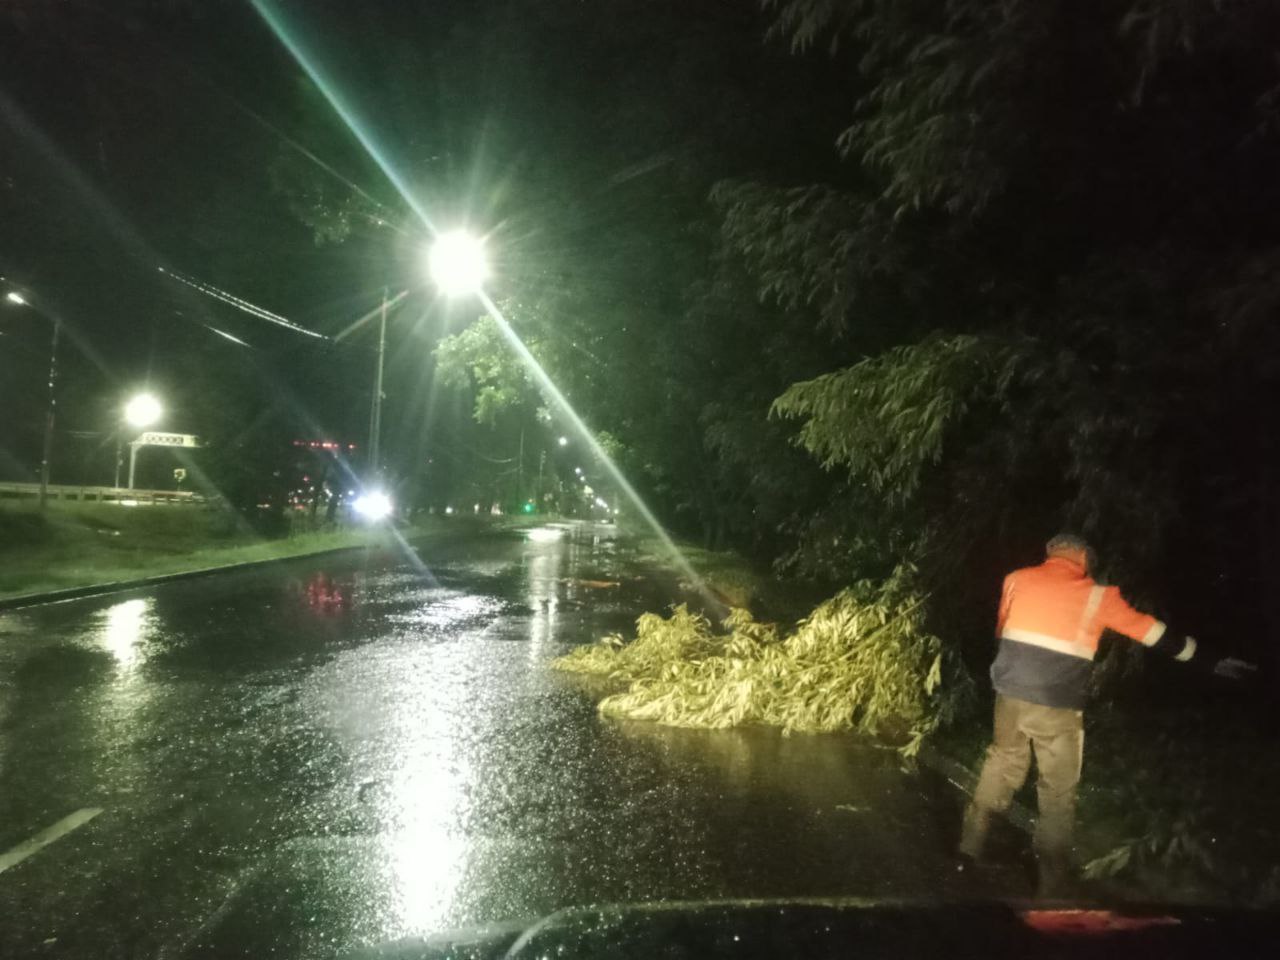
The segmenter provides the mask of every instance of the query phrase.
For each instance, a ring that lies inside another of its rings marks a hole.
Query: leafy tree
[[[537,399],[528,373],[507,343],[494,320],[485,315],[460,332],[441,340],[435,348],[436,375],[443,385],[458,388],[470,388],[474,396],[474,418],[478,424],[493,426],[500,414],[515,408],[533,406]]]
[[[1276,158],[1276,70],[1267,53],[1280,21],[1267,5],[1152,2],[1109,4],[784,0],[771,4],[775,33],[803,52],[822,42],[851,81],[853,118],[834,146],[851,167],[844,183],[791,186],[737,182],[717,187],[726,239],[753,270],[758,293],[789,310],[815,303],[824,325],[855,361],[783,392],[773,411],[803,420],[798,441],[826,465],[848,472],[840,497],[870,502],[862,514],[837,501],[822,513],[840,519],[849,545],[870,540],[917,559],[947,588],[934,596],[940,610],[1013,561],[1031,557],[1034,543],[1058,524],[1075,526],[1101,542],[1111,569],[1144,598],[1176,609],[1191,583],[1214,582],[1235,612],[1261,609],[1245,569],[1256,562],[1248,513],[1275,518],[1271,495],[1258,486],[1257,397],[1275,397],[1275,370],[1265,351],[1242,355],[1239,335],[1249,325],[1258,348],[1270,337],[1241,319],[1275,302],[1256,270],[1275,247],[1276,185],[1260,172]]]

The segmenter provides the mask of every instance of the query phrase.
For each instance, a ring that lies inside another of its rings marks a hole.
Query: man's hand
[[[1220,659],[1216,664],[1212,671],[1214,675],[1237,681],[1257,671],[1257,665],[1232,657]]]

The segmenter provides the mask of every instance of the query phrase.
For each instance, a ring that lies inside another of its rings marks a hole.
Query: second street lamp
[[[126,425],[141,431],[157,423],[162,414],[162,406],[155,396],[149,393],[141,393],[131,398],[123,407],[123,424],[117,431],[116,465],[114,483],[116,489],[120,489],[120,476],[123,460],[123,429]],[[132,490],[136,448],[131,442],[129,488]]]
[[[145,429],[158,421],[162,412],[162,408],[158,400],[151,393],[142,393],[133,397],[126,405],[124,409],[125,420],[130,426],[140,429]]]

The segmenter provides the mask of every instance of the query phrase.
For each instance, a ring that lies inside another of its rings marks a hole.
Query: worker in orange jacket
[[[1162,621],[1131,608],[1116,587],[1099,585],[1090,577],[1092,551],[1082,539],[1062,533],[1046,544],[1047,559],[1040,565],[1017,570],[1005,578],[997,622],[998,652],[990,671],[996,696],[993,742],[988,749],[979,781],[964,819],[960,849],[962,869],[980,858],[992,815],[1006,811],[1028,774],[1033,748],[1037,765],[1039,814],[1034,839],[1042,895],[1061,896],[1068,880],[1076,794],[1081,768],[1083,744],[1082,712],[1099,640],[1104,631],[1112,630],[1183,663],[1197,659],[1196,639],[1170,631]],[[1233,658],[1214,663],[1213,673],[1237,679],[1254,667]]]

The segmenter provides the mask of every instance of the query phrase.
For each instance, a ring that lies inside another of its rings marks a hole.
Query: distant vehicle
[[[995,903],[926,905],[836,899],[641,904],[565,910],[532,922],[499,925],[387,944],[345,955],[354,960],[442,960],[465,957],[469,960],[535,960],[542,957],[570,960],[678,958],[774,958],[896,960],[976,956],[991,960],[1051,957],[1092,958],[1273,958],[1280,933],[1280,920],[1272,913],[1146,909],[1124,910],[1010,905]]]

